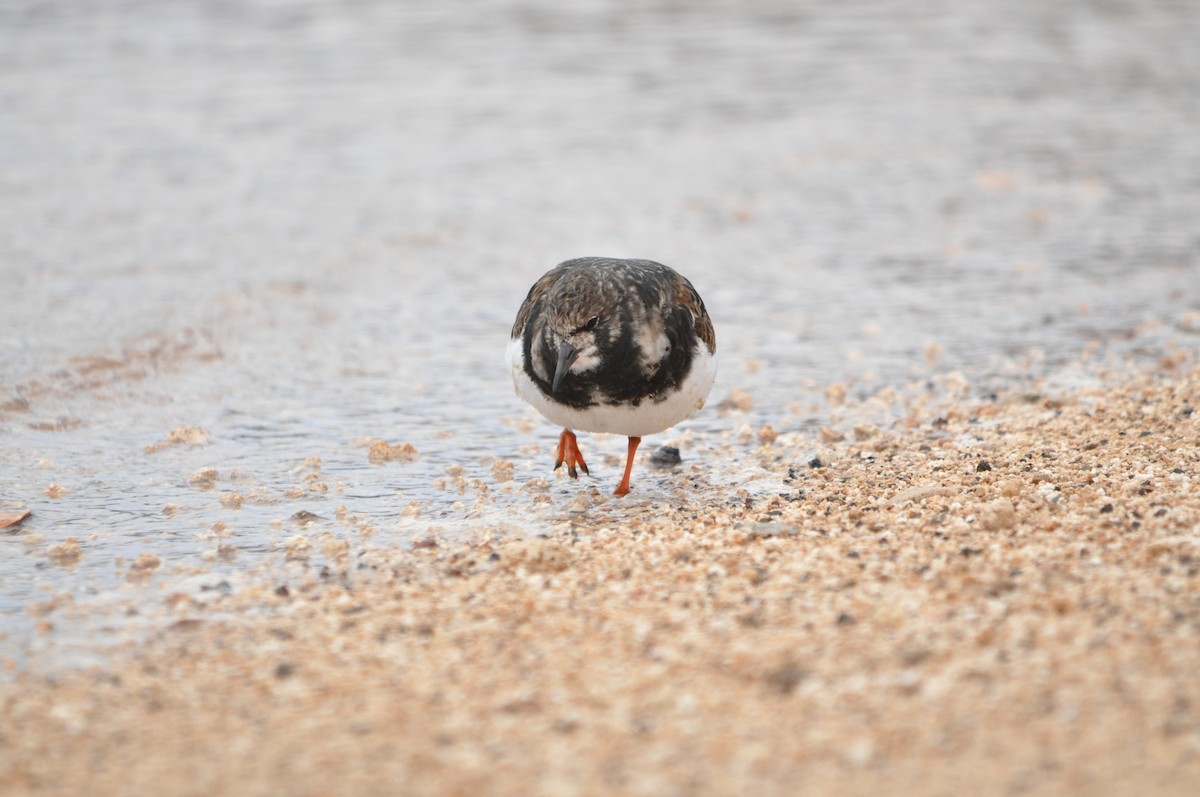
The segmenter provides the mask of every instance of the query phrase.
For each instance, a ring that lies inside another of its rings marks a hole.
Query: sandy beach
[[[0,795],[249,795],[1190,795],[1200,782],[1200,243],[1199,6],[1192,0],[1154,2],[674,2],[270,2],[9,0],[0,14]],[[654,259],[678,269],[703,296],[717,334],[717,382],[701,412],[641,444],[630,496],[614,500],[626,439],[581,434],[591,475],[574,482],[550,467],[558,430],[515,397],[503,356],[517,310],[534,280],[562,260],[589,255]]]
[[[1200,776],[1200,471],[1200,371],[1175,361],[1114,378],[1110,387],[982,401],[890,393],[868,399],[905,408],[892,425],[822,429],[824,460],[806,461],[769,429],[732,450],[788,485],[775,497],[728,493],[720,503],[650,500],[597,519],[585,511],[546,537],[375,547],[292,588],[267,578],[231,596],[197,602],[179,593],[161,596],[177,618],[151,640],[117,652],[107,666],[44,677],[29,672],[0,687],[5,725],[0,753],[0,790],[5,794],[698,794],[1192,794]],[[351,536],[360,520],[345,514],[337,535]]]

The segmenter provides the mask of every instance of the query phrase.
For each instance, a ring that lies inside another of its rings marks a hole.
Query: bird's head
[[[543,342],[555,366],[551,382],[551,390],[557,392],[568,373],[583,373],[598,367],[600,360],[598,336],[604,331],[604,314],[595,303],[566,301],[552,305]]]

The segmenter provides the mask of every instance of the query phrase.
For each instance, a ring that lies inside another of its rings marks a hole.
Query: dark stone
[[[678,449],[674,447],[663,445],[653,452],[650,459],[650,463],[657,467],[665,468],[678,466],[682,461],[680,453]]]
[[[984,472],[991,471],[992,467],[989,462],[985,460],[981,460],[977,465],[976,472]]]
[[[808,676],[808,672],[792,664],[787,664],[769,673],[765,678],[768,685],[783,695],[787,695],[793,692],[797,685]]]

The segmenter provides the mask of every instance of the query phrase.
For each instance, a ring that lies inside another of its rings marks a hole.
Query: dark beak
[[[574,347],[567,341],[563,341],[560,345],[558,351],[558,356],[555,373],[552,383],[552,392],[557,392],[563,379],[566,375],[579,354],[579,350]]]

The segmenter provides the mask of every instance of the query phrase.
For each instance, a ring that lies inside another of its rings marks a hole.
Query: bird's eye
[[[595,329],[598,323],[599,318],[594,316],[589,319],[583,327],[582,326],[583,331],[591,331]]]

